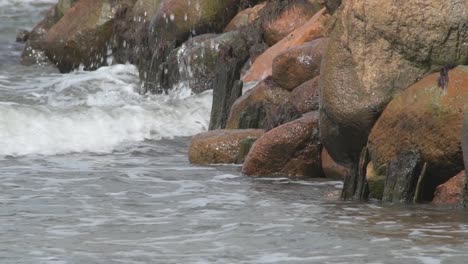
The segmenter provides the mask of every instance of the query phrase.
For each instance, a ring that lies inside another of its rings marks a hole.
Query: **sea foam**
[[[211,91],[196,95],[191,94],[189,88],[182,86],[165,95],[139,95],[137,91],[139,86],[136,67],[129,65],[116,65],[109,67],[105,67],[93,72],[77,71],[66,75],[56,74],[39,77],[29,83],[31,87],[12,87],[11,89],[17,88],[16,93],[22,95],[14,102],[8,101],[0,102],[0,155],[17,155],[40,154],[44,155],[63,154],[73,152],[111,152],[122,143],[193,135],[208,129],[212,95]]]

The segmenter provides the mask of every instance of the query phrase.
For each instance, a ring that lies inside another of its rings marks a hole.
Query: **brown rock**
[[[263,25],[264,37],[265,42],[270,46],[272,46],[284,38],[289,34],[304,24],[316,13],[324,6],[318,2],[321,1],[301,1],[294,1],[288,6],[282,10],[278,16],[271,21],[268,21]]]
[[[381,1],[345,0],[333,17],[337,18],[331,31],[328,49],[323,61],[321,72],[321,140],[333,158],[340,163],[356,163],[360,153],[367,142],[367,138],[373,125],[387,104],[396,93],[410,86],[420,77],[431,71],[437,70],[444,65],[451,62],[464,65],[468,59],[468,1],[455,1],[449,2],[442,0],[426,1],[423,8],[418,1],[405,1],[393,0]]]
[[[226,129],[255,128],[266,128],[267,124],[266,120],[272,120],[273,113],[277,108],[288,100],[289,92],[286,90],[278,86],[271,78],[267,78],[250,90],[249,90],[243,95],[232,105],[227,122]]]
[[[319,177],[323,177],[323,172],[321,166],[321,147],[318,137],[318,113],[310,113],[301,118],[289,123],[287,123],[272,130],[265,134],[256,141],[246,158],[242,171],[245,174],[251,176],[262,176],[285,175],[294,178]]]
[[[463,190],[465,183],[465,171],[462,171],[443,184],[438,186],[434,195],[434,199],[433,199],[432,203],[438,205],[460,205],[463,199]]]
[[[114,23],[113,31],[114,31],[113,37],[111,42],[112,46],[113,56],[116,62],[121,63],[125,63],[129,62],[138,66],[139,61],[147,59],[149,55],[147,45],[148,30],[151,19],[157,11],[162,0],[137,0],[131,9],[127,10],[122,16],[122,18],[117,19]]]
[[[406,151],[411,151],[420,153],[423,161],[428,163],[426,178],[429,183],[425,188],[424,192],[430,195],[425,195],[425,199],[431,199],[434,192],[435,187],[444,182],[463,168],[461,145],[461,129],[463,121],[463,111],[468,100],[468,66],[460,66],[448,72],[448,86],[446,90],[438,86],[439,72],[429,75],[394,98],[388,105],[373,128],[369,138],[368,144],[372,160],[376,169],[380,171],[384,171],[388,162],[393,158]]]
[[[292,91],[289,97],[289,101],[295,105],[299,112],[303,113],[307,113],[307,112],[319,110],[319,75],[311,80],[307,81],[296,88]]]
[[[82,64],[86,70],[94,69],[107,64],[106,60],[109,42],[113,33],[113,24],[114,20],[121,11],[133,5],[132,0],[118,1],[102,0],[98,1],[94,0],[81,0],[68,10],[65,14],[49,31],[47,37],[45,51],[48,58],[57,65],[58,69],[62,72],[68,72],[76,68]]]
[[[203,165],[210,164],[227,164],[236,163],[238,157],[242,142],[251,139],[255,140],[265,133],[263,130],[248,129],[244,130],[215,130],[201,133],[193,137],[189,149],[189,159],[192,164],[199,164]]]
[[[148,54],[138,62],[138,68],[144,84],[142,93],[151,92],[158,92],[170,87],[162,87],[161,80],[165,69],[163,67],[169,54],[172,50],[191,37],[207,33],[222,31],[237,12],[240,0],[161,0],[158,10],[152,18],[148,28],[147,43],[142,48],[147,49]]]
[[[47,13],[44,19],[37,24],[30,33],[21,57],[21,63],[24,65],[28,65],[48,63],[48,59],[44,52],[46,46],[45,41],[47,37],[47,33],[49,30],[60,18],[57,13],[55,6],[47,12]]]
[[[348,173],[349,173],[349,169],[335,162],[329,154],[325,148],[323,148],[321,157],[322,167],[324,174],[326,178],[341,180],[343,180]]]
[[[283,88],[291,91],[292,90],[304,82],[313,78],[319,75],[322,56],[326,50],[328,41],[326,38],[321,38],[300,46],[292,48],[278,55],[273,61],[272,76],[275,81]]]
[[[268,49],[262,54],[258,56],[251,66],[250,70],[241,78],[245,82],[259,81],[263,79],[267,76],[271,75],[272,69],[273,59],[281,53],[289,49],[313,40],[321,36],[324,30],[324,25],[328,19],[328,17],[325,13],[325,8],[316,13],[313,17],[300,27],[295,30],[286,37]]]
[[[227,32],[237,30],[250,25],[254,23],[260,18],[260,14],[262,10],[266,7],[267,3],[268,2],[264,2],[249,8],[245,9],[239,12],[229,23],[224,30],[224,32]]]

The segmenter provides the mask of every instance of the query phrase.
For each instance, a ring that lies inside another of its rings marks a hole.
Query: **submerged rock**
[[[271,78],[267,78],[250,90],[249,90],[243,95],[232,105],[227,122],[226,129],[255,128],[266,128],[268,124],[268,120],[272,120],[272,116],[276,108],[282,105],[288,100],[289,92],[286,90],[278,86]]]
[[[243,144],[245,144],[245,140],[255,140],[264,134],[264,130],[254,129],[247,129],[245,130],[215,130],[202,133],[197,135],[192,138],[189,149],[189,159],[192,164],[198,164],[202,165],[213,164],[229,164],[238,162],[240,149]]]
[[[321,38],[296,47],[292,48],[280,54],[273,60],[272,73],[273,79],[283,88],[291,91],[298,86],[308,80],[312,79],[320,74],[320,68],[322,56],[326,50],[328,42],[327,38]]]
[[[462,171],[455,176],[451,178],[445,183],[437,187],[434,196],[432,203],[438,205],[460,205],[463,200],[463,191],[465,184],[465,171]]]
[[[389,161],[400,154],[410,150],[420,152],[423,161],[428,163],[427,175],[428,185],[424,188],[425,195],[424,200],[430,201],[436,187],[447,180],[463,168],[461,145],[461,135],[464,109],[468,100],[468,66],[460,66],[448,72],[449,81],[447,90],[442,90],[438,85],[439,73],[431,74],[399,94],[389,103],[375,125],[370,135],[368,144],[373,162],[377,170],[384,172]]]
[[[431,71],[438,70],[447,63],[463,64],[468,61],[468,7],[467,1],[446,1],[442,0],[428,1],[423,9],[417,0],[403,1],[393,0],[379,1],[345,0],[335,14],[336,20],[330,34],[330,42],[322,65],[320,81],[321,91],[321,140],[333,158],[343,164],[356,163],[362,149],[366,144],[371,129],[387,104],[397,92],[407,88],[422,76]]]
[[[286,175],[292,178],[324,177],[321,165],[321,145],[319,141],[318,130],[318,113],[310,113],[301,118],[278,127],[266,133],[255,142],[246,158],[242,171],[245,174],[251,176],[263,176]]]

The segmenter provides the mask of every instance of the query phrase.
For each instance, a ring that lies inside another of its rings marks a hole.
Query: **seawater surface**
[[[362,204],[336,201],[342,182],[320,180],[310,181],[295,181],[279,178],[252,179],[241,175],[237,166],[219,166],[201,167],[189,165],[187,158],[189,136],[208,129],[212,92],[192,96],[188,87],[177,89],[167,95],[138,95],[139,85],[136,68],[131,65],[115,65],[90,72],[80,70],[67,74],[60,74],[51,66],[21,67],[19,59],[23,45],[13,42],[18,28],[32,28],[56,0],[0,0],[0,263],[194,263],[420,263],[424,264],[465,263],[468,256],[468,214],[460,210],[435,208],[430,206],[398,207],[382,207],[378,203]]]

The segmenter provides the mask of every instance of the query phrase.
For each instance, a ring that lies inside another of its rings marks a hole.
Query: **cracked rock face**
[[[409,87],[425,74],[439,69],[449,63],[468,64],[468,2],[456,0],[447,1],[441,0],[428,1],[416,0],[403,1],[393,0],[378,1],[346,0],[335,14],[336,19],[330,34],[330,42],[322,65],[320,82],[321,92],[321,140],[334,159],[341,164],[356,163],[360,152],[367,142],[368,135],[375,122],[387,104],[396,93]]]

